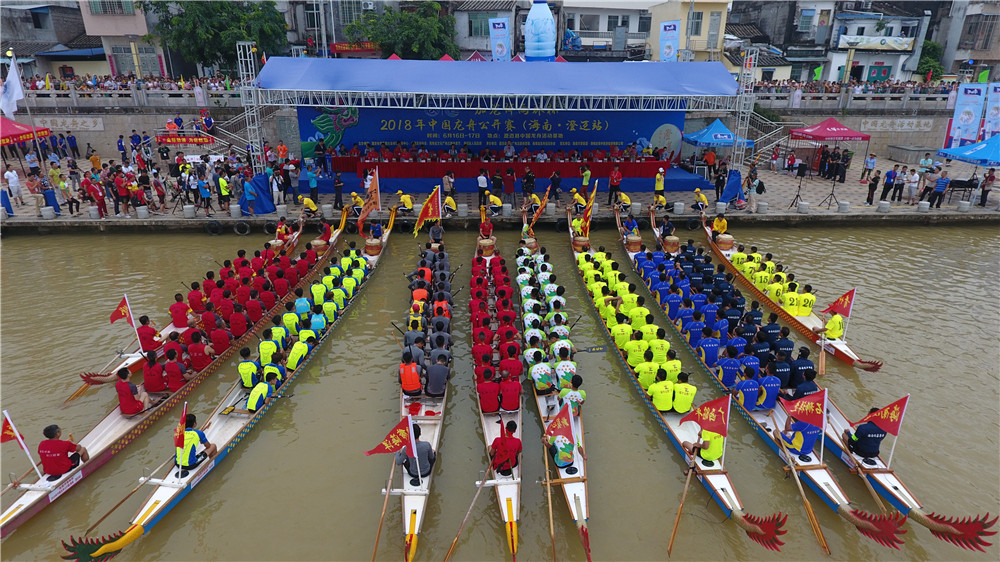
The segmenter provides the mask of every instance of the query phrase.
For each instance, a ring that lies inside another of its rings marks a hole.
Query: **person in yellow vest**
[[[630,197],[626,193],[622,192],[618,192],[618,196],[619,208],[622,213],[627,213],[631,208],[632,203]]]
[[[699,187],[694,190],[695,203],[692,205],[692,209],[696,211],[704,211],[707,207],[708,201],[705,195],[701,191]]]
[[[486,194],[488,198],[488,204],[487,209],[492,217],[500,216],[499,215],[502,208],[502,200],[497,196],[488,191],[487,190]]]
[[[718,236],[726,233],[728,229],[728,222],[723,213],[719,213],[713,221],[712,226],[712,237],[713,241],[717,240]]]
[[[408,194],[404,194],[402,190],[398,190],[396,194],[399,196],[400,204],[399,213],[404,214],[413,214],[413,206],[412,197]]]
[[[656,197],[658,196],[662,198],[664,193],[664,183],[665,173],[663,167],[659,168],[654,180],[654,204],[655,206]],[[665,204],[665,198],[664,200],[664,206]]]
[[[752,261],[756,264],[760,264],[762,260],[762,255],[758,251],[757,246],[751,246],[750,251],[748,255],[748,261]]]
[[[765,291],[768,284],[771,279],[771,275],[767,273],[766,269],[762,264],[759,270],[753,273],[752,280],[753,284],[761,291]]]
[[[812,286],[807,284],[803,288],[803,292],[799,298],[799,309],[796,316],[802,316],[806,317],[812,314],[812,309],[816,301],[816,297],[812,293]]]
[[[682,372],[677,375],[677,381],[674,385],[673,405],[674,411],[680,414],[686,414],[691,410],[697,390],[695,386],[688,383],[689,376],[686,372]]]
[[[834,313],[823,328],[814,328],[813,331],[818,334],[825,334],[826,339],[840,339],[844,333],[844,318],[838,313]]]
[[[781,280],[780,276],[774,275],[772,278],[772,282],[766,285],[766,293],[773,301],[780,303],[780,299],[784,292],[784,286]]]
[[[580,215],[584,210],[586,206],[587,201],[581,194],[577,192],[577,189],[573,188],[571,192],[573,200],[574,210],[574,215]]]
[[[737,251],[731,255],[730,260],[733,265],[739,272],[744,272],[745,264],[747,260],[747,255],[744,251],[744,246],[741,244],[737,246]]]
[[[445,197],[443,205],[443,210],[445,214],[445,218],[450,218],[453,213],[457,212],[457,205],[454,198],[450,195]]]
[[[363,209],[364,203],[364,199],[357,194],[356,192],[352,192],[351,195],[352,204],[351,209],[354,217],[360,217]]]
[[[658,193],[654,194],[653,203],[653,208],[656,210],[662,210],[666,208],[667,202],[661,191]]]
[[[673,391],[674,383],[668,380],[666,372],[660,368],[656,376],[656,382],[650,385],[646,392],[650,398],[654,406],[659,412],[666,413],[672,409],[673,405]]]
[[[644,391],[648,391],[649,387],[655,382],[658,373],[662,371],[658,363],[653,362],[653,352],[647,349],[644,354],[644,361],[638,364],[634,369],[637,379]],[[663,371],[664,379],[666,376],[665,370]]]
[[[251,413],[255,413],[266,404],[270,401],[275,391],[274,382],[278,376],[273,372],[269,372],[265,377],[265,381],[258,382],[254,387],[247,400],[247,410]]]
[[[722,456],[724,449],[724,438],[722,435],[703,429],[699,431],[699,441],[694,443],[686,441],[682,443],[683,448],[690,454],[694,456],[696,448],[701,459],[704,466],[710,467],[714,466],[714,461],[718,460]]]
[[[583,236],[583,218],[578,216],[572,220],[572,226],[573,232],[575,236]],[[580,255],[588,255],[583,253]]]
[[[292,345],[286,364],[286,369],[290,372],[294,372],[301,364],[316,344],[316,338],[310,335],[307,339],[298,341]]]
[[[676,384],[678,382],[682,367],[681,361],[676,358],[676,350],[667,350],[667,359],[661,363],[661,366],[667,374],[667,379]]]
[[[303,205],[302,212],[300,218],[312,218],[318,215],[318,208],[315,202],[310,198],[303,195],[298,195],[298,202]]]
[[[793,316],[798,314],[800,306],[800,297],[802,296],[797,293],[798,285],[796,282],[791,282],[786,285],[785,290],[782,294],[781,299],[781,304],[784,310]]]
[[[182,471],[188,469],[193,468],[206,458],[214,458],[217,453],[217,447],[208,441],[205,435],[202,431],[195,429],[197,420],[195,414],[187,414],[185,419],[184,442],[183,447],[176,447],[176,464]],[[197,448],[199,444],[204,444],[204,449],[201,453],[197,453]]]

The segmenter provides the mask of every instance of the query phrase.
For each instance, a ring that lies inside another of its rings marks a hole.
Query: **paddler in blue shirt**
[[[742,379],[731,390],[732,395],[738,399],[747,411],[751,411],[755,409],[758,401],[758,395],[760,391],[759,383],[755,379],[755,371],[750,367],[746,367],[742,375]]]
[[[217,449],[216,445],[209,442],[202,431],[195,429],[197,420],[195,414],[187,414],[185,419],[184,442],[184,447],[176,447],[176,463],[179,468],[183,470],[192,468],[196,466],[205,458],[214,458],[217,453]],[[197,453],[196,451],[198,444],[203,444],[205,447],[202,453]]]
[[[373,222],[370,227],[369,237],[375,239],[381,239],[383,235],[383,228],[381,224],[377,222]]]
[[[818,385],[814,382],[817,375],[816,371],[812,369],[807,369],[803,372],[804,382],[795,387],[793,394],[782,393],[781,396],[787,400],[796,400],[820,391]]]
[[[254,413],[269,402],[275,391],[274,384],[277,376],[274,372],[266,374],[265,380],[256,384],[249,396],[247,402],[247,409],[250,413]]]
[[[873,458],[878,456],[881,442],[888,434],[880,428],[873,421],[869,421],[859,426],[853,433],[849,429],[845,429],[842,438],[848,449],[852,453],[863,457],[863,463],[870,465],[875,465]],[[869,410],[869,415],[880,410],[874,407]]]
[[[638,224],[636,220],[632,214],[629,214],[625,221],[623,222],[622,226],[623,230],[622,234],[625,235],[639,236],[639,229]]]

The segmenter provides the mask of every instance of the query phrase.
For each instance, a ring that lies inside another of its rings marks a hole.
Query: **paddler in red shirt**
[[[195,321],[193,318],[189,319],[188,315],[191,310],[188,304],[184,302],[184,298],[182,294],[178,293],[174,296],[176,302],[169,307],[169,311],[174,327],[178,329],[182,329],[189,326],[194,326]]]
[[[130,381],[131,373],[128,368],[124,368],[119,369],[117,374],[119,379],[115,386],[119,400],[120,412],[125,416],[129,416],[137,414],[149,408],[150,406],[150,399],[148,394],[144,391],[140,391],[137,386]]]
[[[43,430],[43,434],[46,439],[39,443],[38,450],[43,471],[49,476],[60,476],[68,472],[83,462],[88,462],[90,457],[86,448],[69,440],[61,440],[61,430],[58,425],[50,425]]]
[[[191,335],[192,344],[188,345],[188,354],[190,358],[192,371],[200,372],[210,364],[213,360],[215,352],[211,345],[202,343],[202,335],[199,331]]]
[[[141,350],[144,352],[157,349],[162,343],[157,339],[160,335],[156,329],[151,325],[148,316],[144,315],[139,317],[140,326],[136,328],[137,335]]]
[[[200,289],[200,284],[197,282],[193,282],[189,285],[191,289],[187,296],[187,301],[190,309],[197,314],[199,314],[204,311],[204,304],[207,299],[205,295]]]
[[[318,260],[318,256],[311,243],[306,243],[304,255],[307,262],[308,267],[312,267]],[[329,229],[329,225],[324,224],[324,232]]]

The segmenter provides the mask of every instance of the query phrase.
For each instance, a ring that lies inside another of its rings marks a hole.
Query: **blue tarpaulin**
[[[266,174],[257,174],[251,180],[250,185],[255,195],[254,205],[253,209],[255,214],[260,215],[274,213],[276,208],[273,202],[268,180]],[[243,216],[249,216],[249,208],[245,184],[244,192],[239,201],[242,211]]]
[[[988,140],[978,143],[955,148],[938,150],[937,155],[964,162],[971,163],[978,166],[1000,166],[1000,135],[994,135]]]
[[[6,211],[9,216],[14,216],[14,214],[10,199],[6,190],[0,190],[0,204]]]
[[[55,191],[51,189],[47,189],[43,191],[46,204],[52,207],[54,211],[57,216],[61,216],[60,209]]]
[[[483,64],[475,61],[443,61],[364,59],[339,59],[270,57],[257,78],[262,89],[321,91],[496,95],[500,94],[594,96],[737,96],[737,84],[721,62],[687,62],[681,63],[659,62],[548,62]]]
[[[720,201],[724,203],[728,203],[734,200],[744,200],[744,195],[742,189],[742,181],[740,172],[734,169],[729,171],[729,174],[726,186],[722,194]]]
[[[717,118],[713,123],[701,130],[684,134],[682,139],[685,143],[700,147],[704,147],[733,146],[737,136],[733,133]],[[754,147],[754,140],[745,139],[748,147]]]

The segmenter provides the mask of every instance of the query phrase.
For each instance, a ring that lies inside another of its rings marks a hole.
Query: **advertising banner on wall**
[[[492,61],[510,62],[511,58],[511,47],[509,18],[492,18],[488,20],[490,35],[490,42],[492,53]]]
[[[672,20],[668,21],[660,22],[660,61],[667,62],[676,62],[679,48],[679,38],[680,20]]]
[[[1000,82],[997,82],[988,84],[988,89],[985,114],[985,124],[982,141],[988,139],[993,136],[1000,135]]]
[[[948,131],[943,148],[954,148],[978,142],[982,125],[982,118],[984,106],[986,102],[988,85],[984,83],[959,84],[953,118],[950,121]]]
[[[519,111],[487,110],[453,110],[326,108],[298,107],[298,116],[302,154],[312,154],[315,143],[322,137],[327,147],[345,145],[349,150],[356,143],[362,147],[370,143],[377,148],[382,142],[391,148],[397,143],[423,145],[429,150],[445,150],[454,145],[461,147],[467,144],[471,152],[477,152],[484,148],[501,149],[509,139],[518,148],[557,150],[606,150],[613,144],[622,149],[634,142],[639,151],[647,146],[666,149],[665,153],[671,160],[679,156],[684,120],[684,111],[630,111],[608,112],[523,110]]]

